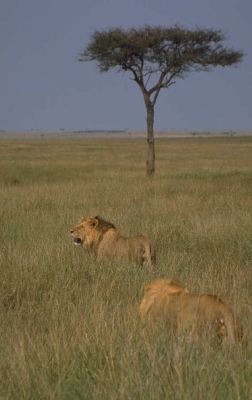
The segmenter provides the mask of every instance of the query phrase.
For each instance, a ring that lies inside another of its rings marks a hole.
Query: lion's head
[[[103,233],[109,229],[114,228],[114,225],[104,220],[98,216],[94,217],[90,217],[81,219],[80,223],[73,227],[70,231],[72,237],[75,245],[81,245],[85,248],[89,248],[98,243],[100,238]]]
[[[188,289],[184,287],[178,282],[174,280],[166,279],[159,279],[155,281],[150,283],[145,286],[145,292],[147,292],[153,294],[163,294],[167,296],[174,294],[183,293],[189,293]]]
[[[174,295],[187,294],[189,293],[188,289],[184,287],[178,282],[173,280],[167,279],[159,279],[152,282],[146,285],[145,285],[144,289],[145,293],[140,305],[140,316],[144,319],[151,309],[154,304],[158,304],[167,303],[171,297],[174,297]]]

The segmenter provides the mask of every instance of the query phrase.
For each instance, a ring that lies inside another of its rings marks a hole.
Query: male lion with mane
[[[76,245],[80,245],[85,249],[90,249],[94,251],[99,261],[102,261],[108,259],[127,262],[133,262],[141,265],[145,264],[150,266],[155,263],[155,253],[151,241],[146,236],[142,235],[131,237],[126,237],[122,236],[113,224],[104,220],[101,217],[97,216],[96,217],[82,218],[79,224],[73,227],[70,232]]]
[[[150,283],[145,286],[145,293],[140,305],[140,314],[143,320],[149,323],[154,327],[160,322],[164,323],[166,328],[170,329],[173,333],[178,334],[184,331],[188,332],[190,337],[195,338],[205,335],[213,335],[223,340],[226,336],[231,344],[235,343],[238,338],[236,322],[231,308],[223,301],[215,295],[205,294],[195,294],[191,293],[177,282],[167,279],[161,279]]]

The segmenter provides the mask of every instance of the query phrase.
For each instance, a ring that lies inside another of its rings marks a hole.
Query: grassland
[[[111,400],[138,399],[150,400],[163,399],[252,399],[252,346],[251,342],[252,308],[252,137],[244,138],[229,138],[162,140],[157,141],[156,177],[148,180],[145,175],[146,143],[140,140],[24,141],[0,141],[0,265],[1,271],[0,296],[0,399],[107,399]],[[230,348],[207,342],[189,343],[181,339],[169,339],[163,335],[154,338],[147,335],[139,320],[138,307],[145,283],[158,277],[170,277],[179,280],[193,290],[215,293],[230,303],[244,327],[244,343]],[[150,269],[113,263],[100,265],[80,248],[73,247],[68,230],[82,217],[98,214],[113,222],[122,231],[129,234],[144,233],[150,236],[157,246],[157,267]]]

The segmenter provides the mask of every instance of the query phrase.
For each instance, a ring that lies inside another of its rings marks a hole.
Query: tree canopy
[[[166,88],[173,84],[177,78],[183,78],[188,73],[194,71],[208,71],[212,68],[218,66],[224,67],[233,64],[237,63],[241,60],[243,55],[241,51],[237,51],[224,47],[223,43],[225,36],[220,30],[204,29],[197,28],[193,30],[185,29],[178,26],[168,28],[147,26],[137,29],[133,28],[126,30],[119,28],[97,31],[94,33],[90,42],[84,51],[80,53],[79,61],[90,61],[95,60],[100,71],[105,72],[114,68],[118,71],[131,71],[134,79],[142,88],[143,85],[150,94],[156,93],[157,89]],[[159,74],[159,78],[157,82],[150,87],[152,80],[150,79],[153,74],[155,75]]]
[[[219,30],[197,28],[193,29],[186,29],[177,25],[170,27],[159,26],[155,27],[149,26],[128,29],[116,28],[94,32],[88,45],[79,55],[79,61],[96,61],[99,71],[104,72],[114,69],[118,71],[128,71],[141,90],[147,111],[147,139],[149,146],[147,162],[147,175],[154,175],[154,163],[155,159],[153,126],[154,122],[154,107],[161,89],[168,88],[175,83],[177,79],[182,79],[189,73],[195,71],[208,71],[217,66],[224,67],[237,64],[242,60],[243,55],[242,51],[238,51],[225,47],[225,35]]]

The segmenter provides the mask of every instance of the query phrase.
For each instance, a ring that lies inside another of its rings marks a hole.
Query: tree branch
[[[173,81],[174,77],[180,73],[180,70],[177,70],[177,71],[171,74],[170,74],[169,78],[166,79],[165,78],[165,76],[168,72],[161,74],[158,83],[155,85],[154,85],[152,89],[148,91],[148,92],[150,96],[154,93],[155,93],[152,100],[152,103],[155,104],[158,96],[162,88],[167,88],[176,82],[177,81]],[[164,78],[165,80],[164,82]]]

